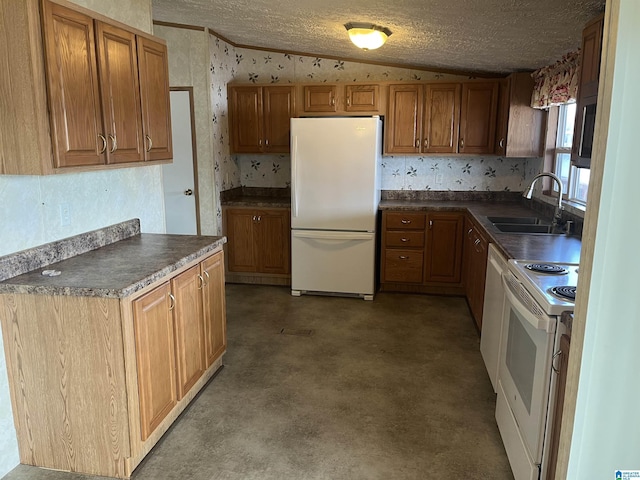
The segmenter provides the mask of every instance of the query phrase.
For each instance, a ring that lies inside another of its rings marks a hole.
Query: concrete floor
[[[494,418],[495,398],[479,352],[479,339],[463,298],[394,294],[379,294],[373,303],[355,299],[309,296],[292,299],[287,288],[237,285],[227,285],[228,347],[224,367],[133,474],[134,480],[347,480],[469,479],[513,480]],[[5,476],[4,480],[87,480],[100,478],[49,471],[21,465]],[[314,330],[311,336],[300,335],[301,330]]]

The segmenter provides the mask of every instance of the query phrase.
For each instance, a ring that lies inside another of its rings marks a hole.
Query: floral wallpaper
[[[214,163],[216,190],[218,192],[240,186],[257,187],[285,187],[290,185],[290,156],[281,154],[267,155],[246,154],[232,155],[229,151],[228,106],[226,87],[227,82],[264,84],[269,83],[392,81],[465,80],[465,76],[373,65],[315,57],[295,55],[233,47],[215,36],[210,36],[210,91],[212,110]],[[396,156],[384,156],[381,166],[382,177],[381,182],[383,190],[443,190],[514,191],[524,189],[529,180],[543,167],[540,159],[511,159],[493,156],[436,157]],[[222,218],[218,201],[217,218]]]

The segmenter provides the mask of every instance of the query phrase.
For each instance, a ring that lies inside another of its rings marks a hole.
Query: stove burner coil
[[[552,293],[559,297],[571,300],[575,300],[576,292],[576,286],[556,286],[551,289]]]
[[[528,264],[524,267],[531,271],[548,274],[564,274],[568,273],[568,270],[558,265],[548,264]]]

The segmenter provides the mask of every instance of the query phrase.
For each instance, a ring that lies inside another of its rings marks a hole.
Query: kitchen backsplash
[[[493,156],[479,157],[427,157],[405,156],[384,156],[381,165],[381,186],[383,190],[486,191],[523,191],[533,176],[539,172],[541,162],[539,158],[513,159]],[[290,185],[290,155],[237,155],[241,185],[251,187],[285,187]]]

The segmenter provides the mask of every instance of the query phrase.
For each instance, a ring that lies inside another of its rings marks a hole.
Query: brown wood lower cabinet
[[[465,221],[464,248],[464,278],[465,292],[470,309],[475,322],[479,330],[481,330],[484,299],[485,281],[488,250],[488,242],[480,232],[479,228],[468,216]]]
[[[290,208],[268,208],[234,207],[223,209],[224,233],[228,239],[227,247],[228,251],[227,261],[228,281],[247,281],[249,282],[285,284],[290,281]]]
[[[21,463],[93,475],[127,478],[221,365],[226,343],[223,253],[221,248],[196,259],[156,282],[125,298],[38,295],[7,293],[0,295],[0,309],[7,366]]]
[[[462,239],[463,217],[462,213],[383,211],[382,220],[381,289],[388,291],[411,291],[429,293],[461,293]]]

